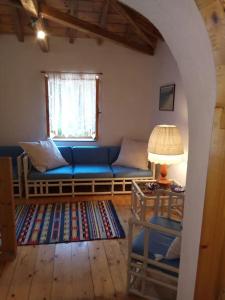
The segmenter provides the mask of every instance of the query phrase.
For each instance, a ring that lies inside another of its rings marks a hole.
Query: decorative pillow
[[[45,141],[35,142],[23,142],[19,143],[24,150],[28,155],[30,159],[32,164],[37,170],[41,172],[45,172],[47,169],[51,169],[66,165],[68,165],[68,164],[62,156],[60,152],[53,141],[49,139]]]
[[[147,170],[148,168],[147,148],[148,146],[146,142],[143,142],[126,138],[124,138],[121,145],[121,148],[118,159],[112,164],[115,165],[131,167]]]
[[[165,256],[166,259],[176,259],[180,258],[181,246],[181,237],[176,237],[171,244]]]

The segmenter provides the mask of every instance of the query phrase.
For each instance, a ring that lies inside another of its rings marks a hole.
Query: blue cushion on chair
[[[113,176],[111,169],[109,165],[76,165],[74,168],[74,178],[78,178],[76,179],[83,178],[112,178]]]
[[[149,240],[148,253],[148,257],[154,260],[155,258],[154,254],[160,254],[163,256],[165,256],[171,244],[175,238],[175,236],[163,233],[153,229],[149,229]],[[153,217],[150,221],[150,223],[160,225],[164,227],[171,228],[169,229],[181,230],[181,226],[180,222],[178,222],[164,218],[160,217]],[[137,254],[142,255],[143,255],[144,251],[144,230],[143,230],[134,238],[132,246],[132,251]],[[178,268],[180,260],[178,259],[163,259],[159,262]],[[178,274],[173,272],[168,271],[157,267],[157,268],[166,273],[176,276],[178,276]]]
[[[87,164],[91,164],[95,165],[100,164],[108,164],[109,158],[108,152],[109,152],[107,147],[98,147],[92,146],[94,147],[89,146],[85,146],[83,147],[73,147],[73,163],[76,164],[83,164],[81,165]]]
[[[28,176],[28,180],[43,180],[58,179],[56,180],[63,179],[72,179],[73,175],[73,167],[71,166],[62,166],[64,167],[54,168],[56,169],[47,170],[46,172],[42,173],[34,169],[32,169]]]
[[[152,175],[152,171],[150,170],[144,170],[135,168],[120,166],[111,166],[113,173],[114,177],[119,178],[128,177],[126,178],[133,177],[151,177]]]
[[[153,224],[160,225],[160,226],[168,228],[173,230],[180,231],[182,230],[182,227],[181,222],[173,220],[172,220],[168,218],[158,216],[154,216],[150,219],[150,223]]]

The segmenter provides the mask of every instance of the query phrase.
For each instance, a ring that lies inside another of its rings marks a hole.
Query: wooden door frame
[[[195,300],[210,300],[225,299],[225,292],[223,296],[223,290],[225,287],[225,253],[224,248],[225,226],[225,177],[223,176],[225,164],[225,83],[225,61],[225,55],[224,51],[225,41],[225,17],[223,0],[195,0],[204,20],[211,41],[216,69],[217,91],[217,99],[214,114],[214,118],[212,135],[210,147],[209,162],[205,198],[200,246],[199,251],[198,269],[196,279]]]

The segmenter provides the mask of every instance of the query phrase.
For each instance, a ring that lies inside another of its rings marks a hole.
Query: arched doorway
[[[193,299],[194,295],[197,266],[198,260],[202,221],[205,196],[205,189],[213,119],[213,115],[216,98],[216,76],[212,52],[208,35],[203,21],[194,1],[186,0],[181,1],[177,0],[167,1],[160,0],[156,1],[142,0],[144,1],[126,0],[122,1],[131,6],[153,22],[162,34],[177,62],[182,79],[184,88],[188,101],[189,129],[189,156],[187,180],[187,196],[185,206],[185,211],[182,254],[181,259],[181,269],[178,294],[178,299],[187,300]]]

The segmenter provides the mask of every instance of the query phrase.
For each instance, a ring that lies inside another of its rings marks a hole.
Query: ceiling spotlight
[[[46,35],[46,34],[47,33],[42,30],[38,30],[37,33],[37,38],[42,40],[45,39]]]

